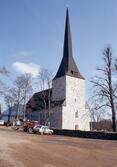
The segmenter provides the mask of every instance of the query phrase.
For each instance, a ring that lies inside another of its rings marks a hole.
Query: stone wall
[[[65,76],[63,77],[57,78],[57,79],[52,81],[52,99],[53,101],[57,101],[65,99],[66,95],[66,77]]]
[[[88,130],[90,129],[89,120],[89,114],[87,110],[85,108],[85,80],[68,76],[66,76],[66,105],[67,106],[63,107],[63,118],[62,120],[63,124],[62,128],[65,129],[73,129]]]
[[[58,129],[52,129],[54,130],[54,134],[56,135],[60,135],[74,137],[88,138],[95,139],[111,140],[117,140],[117,131],[116,133],[110,132],[98,132],[100,131],[96,132],[92,131],[87,131],[73,130]]]
[[[54,118],[54,121],[56,116],[59,117],[61,116],[62,124],[62,128],[65,129],[72,129],[89,130],[90,128],[90,123],[89,125],[90,120],[90,118],[89,120],[90,115],[87,109],[85,109],[85,80],[69,76],[63,76],[65,77],[58,78],[55,80],[53,80],[52,89],[52,99],[56,101],[65,99],[65,101],[66,105],[61,108],[60,107],[57,114],[57,108],[55,114],[53,114]],[[56,121],[60,120],[58,119],[56,118]],[[55,125],[54,123],[54,127],[56,127]],[[57,126],[58,128],[58,125]]]

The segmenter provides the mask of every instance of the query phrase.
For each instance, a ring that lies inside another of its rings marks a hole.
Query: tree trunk
[[[110,95],[110,101],[112,114],[112,127],[114,133],[116,130],[116,116],[115,112],[114,101],[112,95],[112,93]],[[112,92],[112,88],[111,91]]]
[[[112,111],[112,126],[113,132],[116,132],[116,122],[115,111]]]
[[[6,122],[10,123],[11,113],[11,107],[8,107],[9,112],[8,115],[8,121]]]
[[[116,117],[115,113],[114,100],[113,92],[112,83],[112,58],[111,53],[108,49],[107,61],[108,59],[108,71],[107,69],[108,73],[108,77],[109,85],[108,83],[109,88],[110,100],[112,115],[112,128],[114,133],[116,130]]]

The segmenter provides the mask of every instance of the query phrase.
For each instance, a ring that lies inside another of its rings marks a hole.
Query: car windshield
[[[38,125],[34,127],[38,128],[42,128],[41,127],[40,125]]]
[[[40,128],[49,129],[49,127],[47,126],[43,126]]]

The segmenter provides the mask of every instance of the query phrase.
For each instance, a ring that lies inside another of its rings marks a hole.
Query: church
[[[81,130],[86,130],[86,131],[90,130],[90,113],[85,100],[85,79],[81,73],[80,72],[75,62],[73,57],[72,46],[72,40],[71,36],[70,23],[68,9],[67,10],[66,14],[65,33],[64,38],[63,55],[61,63],[55,76],[52,81],[52,88],[35,93],[32,97],[28,102],[26,108],[26,116],[28,119],[37,120],[41,124],[49,123],[50,126],[54,128],[64,129]]]

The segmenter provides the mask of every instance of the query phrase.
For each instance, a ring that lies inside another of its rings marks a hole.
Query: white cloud
[[[39,65],[31,63],[26,63],[18,62],[14,62],[12,65],[12,66],[14,69],[15,70],[20,73],[24,74],[25,73],[29,73],[33,75],[35,78],[37,76],[41,69]]]

